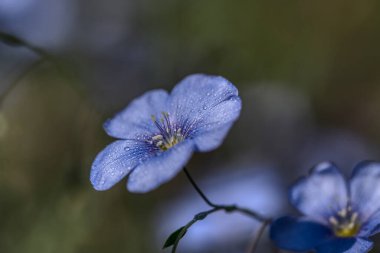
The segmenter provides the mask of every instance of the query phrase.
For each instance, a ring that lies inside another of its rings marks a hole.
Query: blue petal
[[[317,246],[331,238],[332,234],[331,230],[327,227],[321,224],[314,222],[310,221],[306,221],[299,219],[291,217],[283,217],[278,219],[273,222],[270,228],[270,237],[275,243],[278,247],[286,250],[297,251],[305,251],[314,249]]]
[[[171,112],[178,123],[190,128],[191,136],[194,140],[199,151],[208,151],[214,149],[220,145],[233,123],[239,116],[241,109],[241,101],[238,95],[238,91],[234,85],[222,77],[218,76],[211,76],[200,74],[195,74],[187,77],[178,84],[172,91],[170,100]]]
[[[159,117],[162,112],[168,112],[167,104],[168,98],[168,93],[163,90],[152,90],[133,100],[126,108],[104,124],[104,128],[108,135],[116,138],[125,139],[135,139],[142,135],[155,133],[157,130],[152,121],[152,115]]]
[[[364,222],[371,222],[374,227],[379,223],[380,219],[379,215],[376,213],[380,212],[380,163],[374,162],[367,161],[359,163],[354,169],[350,183],[351,202],[352,201],[353,208],[359,212],[361,220]],[[368,221],[368,219],[373,219],[369,217],[379,217],[372,221]]]
[[[195,137],[194,140],[196,146],[196,150],[201,152],[205,152],[210,151],[218,147],[223,141],[233,123],[229,124],[227,124],[219,128],[212,130],[214,131],[203,132]]]
[[[371,216],[364,222],[363,223],[360,229],[359,236],[364,237],[369,237],[376,234],[380,232],[380,212],[377,212]]]
[[[186,164],[190,158],[193,152],[194,147],[194,143],[191,141],[184,141],[168,150],[148,160],[137,167],[131,174],[128,181],[127,186],[128,190],[132,192],[140,193],[144,193],[152,190],[156,188],[162,184],[168,181],[176,175]]]
[[[194,130],[193,137],[195,142],[198,150],[204,152],[212,150],[220,146],[223,141],[229,130],[232,126],[234,122],[239,116],[241,109],[241,101],[239,97],[233,97],[226,101],[219,104],[212,109],[210,109],[208,113],[204,115],[205,121],[204,119],[201,125],[200,123],[195,131]]]
[[[335,238],[321,245],[316,248],[318,253],[365,253],[369,251],[372,247],[373,246],[373,242],[363,238]]]
[[[90,180],[96,190],[106,190],[110,188],[118,182],[130,172],[139,162],[143,158],[147,158],[146,155],[149,154],[145,148],[147,148],[140,143],[128,140],[119,140],[121,141],[116,141],[109,145],[97,155],[92,165],[90,176]]]
[[[302,179],[292,187],[291,192],[290,200],[294,206],[298,208],[302,213],[321,222],[325,222],[329,217],[347,206],[348,202],[348,197],[346,181],[336,167],[331,163],[327,162],[323,162],[314,167],[309,176]]]

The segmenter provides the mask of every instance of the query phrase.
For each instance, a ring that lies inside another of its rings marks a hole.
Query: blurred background
[[[186,75],[199,72],[224,76],[237,86],[243,101],[243,111],[221,148],[209,153],[195,155],[188,166],[193,176],[209,196],[221,203],[238,203],[252,208],[263,214],[273,216],[294,212],[287,202],[287,188],[299,177],[306,174],[310,167],[321,161],[332,160],[348,175],[355,164],[364,159],[380,160],[380,2],[376,0],[294,1],[255,0],[251,1],[201,0],[144,0],[136,1],[114,0],[101,1],[79,0],[0,0],[0,31],[12,34],[49,53],[53,58],[43,57],[27,48],[0,42],[0,252],[19,253],[113,252],[144,253],[170,251],[161,250],[165,237],[191,219],[194,213],[207,208],[200,200],[183,174],[152,192],[142,195],[129,193],[125,188],[125,180],[106,192],[95,192],[89,181],[90,168],[95,155],[113,140],[102,129],[103,122],[147,90],[160,87],[169,90]],[[179,252],[243,253],[258,224],[241,216],[220,213],[192,227],[180,244]],[[272,252],[273,247],[264,234],[260,248],[261,252]]]

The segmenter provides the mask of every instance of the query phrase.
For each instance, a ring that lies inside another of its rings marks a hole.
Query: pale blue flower
[[[178,84],[170,94],[164,90],[154,90],[147,92],[140,97],[132,101],[126,108],[104,124],[104,128],[108,135],[120,139],[112,143],[99,153],[92,165],[90,180],[96,190],[106,190],[110,188],[123,178],[128,176],[127,189],[132,192],[146,192],[154,189],[173,178],[188,162],[194,151],[205,152],[217,148],[222,142],[230,128],[239,115],[241,108],[241,101],[235,86],[222,77],[199,74],[195,74],[187,77]]]
[[[316,166],[308,177],[302,179],[296,183],[291,190],[290,199],[293,205],[306,216],[297,218],[287,216],[278,219],[272,224],[270,233],[271,237],[280,248],[300,252],[313,250],[319,253],[364,253],[369,251],[374,244],[369,238],[380,231],[380,163],[374,162],[362,162],[356,166],[348,183],[335,166],[327,161]]]

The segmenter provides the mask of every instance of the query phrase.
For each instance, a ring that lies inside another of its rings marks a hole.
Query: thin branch
[[[208,205],[212,207],[216,207],[217,205],[211,202],[202,191],[195,182],[188,171],[186,167],[184,167],[183,171],[184,171],[188,179],[192,185],[201,197]]]
[[[172,249],[172,253],[175,253],[179,243],[181,239],[190,227],[196,223],[197,222],[204,219],[210,214],[218,211],[223,209],[218,208],[214,208],[207,211],[201,212],[195,215],[193,219],[186,224],[182,229],[178,235],[173,245]]]
[[[247,253],[252,253],[256,250],[262,235],[265,230],[265,228],[269,225],[271,221],[269,220],[263,221],[260,227],[253,238],[253,239],[248,248]]]
[[[32,69],[43,61],[47,61],[51,63],[60,73],[62,75],[70,79],[71,86],[73,86],[74,78],[76,79],[76,76],[72,73],[66,70],[64,64],[60,61],[52,54],[45,50],[37,46],[36,46],[29,42],[16,36],[0,31],[0,41],[11,46],[18,47],[23,47],[27,49],[37,55],[40,59],[33,64],[23,73],[8,87],[3,95],[1,95],[0,104],[10,92],[24,76],[28,74]],[[82,97],[86,97],[82,87],[74,87],[79,93]]]
[[[29,74],[36,68],[45,61],[43,60],[45,59],[39,59],[28,66],[27,68],[23,70],[23,72],[19,75],[12,81],[11,82],[0,95],[0,108],[1,108],[5,99],[15,88],[19,82]]]
[[[209,200],[200,188],[195,182],[186,168],[183,169],[187,177],[192,185],[204,201],[211,207],[216,208],[220,210],[224,210],[227,212],[239,212],[246,215],[251,217],[261,222],[266,222],[270,219],[261,215],[261,214],[255,212],[247,208],[240,207],[236,205],[221,205],[215,204]]]
[[[9,45],[19,47],[24,47],[28,49],[38,55],[42,58],[47,58],[51,59],[52,58],[51,55],[44,50],[38,47],[37,47],[26,41],[13,35],[0,31],[0,41],[1,41]]]
[[[239,212],[243,214],[251,217],[261,222],[262,224],[260,228],[257,232],[249,248],[249,253],[254,252],[256,249],[262,235],[267,225],[270,224],[271,220],[270,218],[265,217],[258,213],[249,209],[240,207],[236,205],[220,205],[216,204],[209,200],[209,199],[203,192],[192,177],[186,167],[183,170],[191,184],[200,196],[208,205],[213,208],[208,211],[202,212],[194,216],[194,218],[185,225],[178,235],[172,249],[172,253],[175,253],[178,246],[179,242],[189,228],[197,222],[197,221],[202,220],[208,216],[208,215],[217,211],[223,210],[228,213],[233,212]]]
[[[39,56],[40,59],[34,62],[29,66],[17,77],[13,80],[3,92],[0,96],[0,107],[1,107],[5,99],[17,85],[21,80],[31,72],[39,65],[44,61],[47,60],[57,65],[55,61],[53,56],[48,53],[44,50],[31,44],[28,42],[13,35],[0,31],[0,41],[6,44],[13,46],[20,47],[24,47]]]

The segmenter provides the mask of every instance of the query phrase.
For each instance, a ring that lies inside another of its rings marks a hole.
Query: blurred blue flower
[[[187,77],[178,84],[169,95],[165,90],[157,90],[149,91],[133,101],[126,108],[104,124],[104,128],[108,135],[119,139],[108,146],[98,154],[92,165],[90,180],[96,190],[107,190],[126,176],[128,176],[127,187],[129,191],[143,193],[154,189],[174,177],[186,164],[194,151],[205,152],[215,149],[220,145],[234,121],[238,118],[241,108],[241,101],[235,86],[222,77],[196,74]]]
[[[290,194],[290,199],[292,204],[305,215],[305,217],[295,218],[287,216],[278,219],[272,224],[270,232],[271,239],[281,248],[294,251],[302,251],[314,250],[320,253],[360,253],[367,252],[372,248],[373,242],[367,239],[380,231],[380,163],[366,161],[358,164],[355,168],[348,183],[333,164],[326,162],[317,165],[311,172],[309,176],[302,179],[292,187]]]

